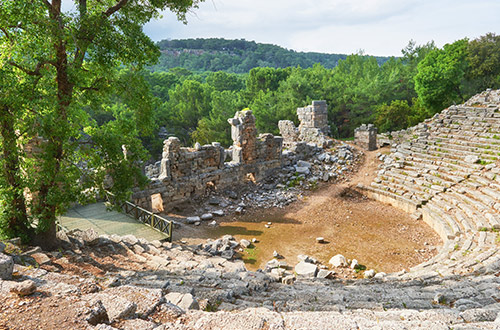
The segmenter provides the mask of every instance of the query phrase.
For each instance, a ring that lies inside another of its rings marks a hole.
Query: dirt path
[[[314,257],[326,264],[332,256],[339,253],[351,259],[357,259],[360,263],[378,271],[391,272],[407,269],[432,257],[437,251],[436,247],[441,244],[438,235],[423,222],[413,220],[404,212],[387,205],[368,199],[353,188],[360,183],[368,185],[375,176],[378,164],[376,154],[385,150],[365,152],[364,160],[356,172],[343,183],[325,185],[308,196],[284,209],[255,210],[241,216],[228,216],[220,220],[220,227],[211,228],[203,224],[199,227],[184,226],[177,234],[190,244],[203,242],[208,238],[216,238],[228,233],[239,239],[244,238],[248,239],[255,238],[259,240],[255,248],[243,253],[243,258],[247,263],[247,268],[252,269],[262,268],[268,260],[272,259],[273,251],[277,251],[291,266],[297,262],[297,255],[306,254]],[[326,244],[316,244],[316,237],[325,237]],[[264,226],[269,222],[273,223],[269,229]]]

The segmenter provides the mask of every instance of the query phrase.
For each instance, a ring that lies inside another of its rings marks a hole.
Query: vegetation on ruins
[[[185,20],[185,13],[199,1],[189,0],[159,0],[148,2],[129,0],[81,0],[72,2],[73,7],[65,9],[61,0],[38,0],[34,1],[0,1],[0,154],[0,235],[8,237],[20,237],[49,248],[55,245],[56,218],[72,202],[109,188],[118,198],[125,198],[130,187],[144,181],[137,164],[146,155],[137,135],[150,133],[151,115],[155,101],[143,79],[137,72],[146,64],[152,64],[159,55],[157,47],[142,31],[142,25],[159,15],[161,10],[169,9],[177,14],[180,20]]]
[[[145,183],[139,164],[161,153],[162,141],[157,136],[178,136],[185,145],[218,141],[227,146],[231,144],[229,118],[244,108],[252,108],[259,132],[278,133],[278,120],[291,120],[298,124],[295,110],[321,98],[328,103],[331,136],[349,138],[360,124],[374,122],[381,131],[398,130],[415,124],[455,102],[459,103],[481,90],[500,87],[500,36],[491,33],[473,40],[462,39],[438,49],[432,42],[418,46],[411,40],[399,58],[373,57],[360,53],[347,56],[294,52],[276,46],[238,40],[208,39],[162,41],[156,45],[142,32],[142,26],[165,9],[173,10],[183,22],[186,12],[197,5],[198,0],[158,0],[147,2],[132,0],[82,0],[70,2],[74,6],[64,9],[62,0],[0,1],[0,236],[18,237],[48,246],[55,241],[56,219],[72,202],[88,200],[109,189],[120,200],[127,199],[131,187]]]

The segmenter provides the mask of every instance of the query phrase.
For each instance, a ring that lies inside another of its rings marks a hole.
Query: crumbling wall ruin
[[[297,142],[303,142],[316,144],[317,146],[326,147],[330,145],[331,141],[328,137],[330,130],[328,123],[328,114],[326,101],[313,101],[311,105],[303,108],[297,108],[297,115],[300,122],[299,127],[295,127],[292,121],[287,120],[279,121],[278,125],[282,136],[284,140],[284,145],[289,146]]]
[[[262,134],[258,136],[255,124],[255,118],[250,110],[236,112],[235,117],[228,120],[232,127],[233,148],[231,162],[226,162],[226,150],[217,142],[202,146],[197,144],[195,148],[181,147],[180,140],[175,137],[171,137],[164,141],[163,155],[160,164],[160,174],[150,178],[151,182],[146,189],[134,191],[132,198],[136,204],[148,209],[152,208],[151,195],[160,194],[164,210],[169,210],[179,204],[195,198],[205,196],[212,190],[229,188],[240,182],[244,182],[249,179],[259,181],[273,174],[275,170],[281,168],[282,138],[271,134]],[[151,174],[159,171],[151,169]]]
[[[354,138],[355,144],[368,151],[377,150],[377,128],[372,124],[364,124],[354,130]]]

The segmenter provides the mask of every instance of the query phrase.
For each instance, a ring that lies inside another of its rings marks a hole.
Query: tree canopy
[[[142,32],[142,26],[151,19],[159,16],[161,10],[171,10],[184,22],[187,10],[197,5],[197,0],[159,0],[147,2],[136,0],[74,0],[72,10],[63,11],[62,0],[36,0],[32,1],[0,1],[0,66],[1,74],[0,117],[1,125],[0,150],[2,154],[0,180],[0,231],[3,236],[21,236],[24,240],[32,239],[49,247],[55,243],[56,217],[63,212],[70,203],[86,196],[85,192],[109,189],[123,199],[130,187],[142,181],[137,163],[144,155],[142,145],[136,136],[141,133],[147,134],[151,127],[150,114],[153,109],[154,99],[137,70],[147,64],[152,65],[159,55],[158,47]],[[99,127],[87,109],[109,113],[111,119]]]

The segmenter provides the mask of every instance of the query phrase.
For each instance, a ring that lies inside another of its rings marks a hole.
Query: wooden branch
[[[0,27],[0,30],[4,33],[8,40],[12,43],[12,40],[10,35],[7,31],[7,30],[2,27]]]
[[[19,69],[29,75],[34,76],[41,76],[40,71],[43,66],[47,64],[53,64],[49,61],[42,61],[37,63],[35,70],[30,70],[12,61],[10,61],[9,64]]]
[[[103,14],[107,17],[111,16],[113,14],[118,11],[128,3],[128,0],[119,0],[117,4],[116,5],[109,8]]]

